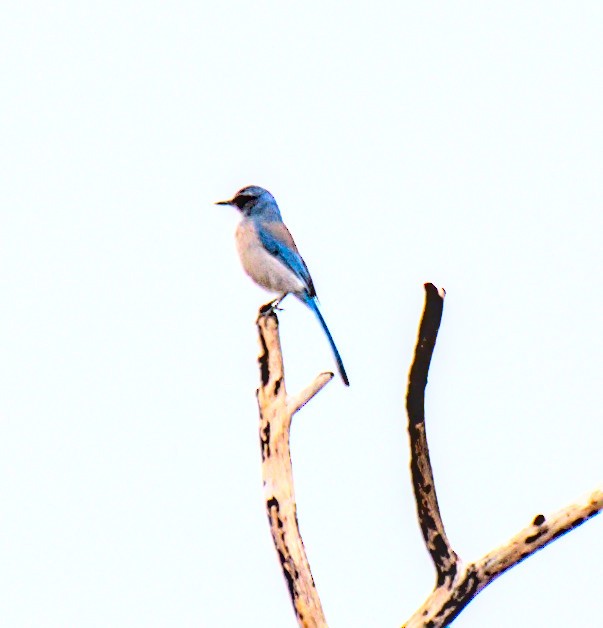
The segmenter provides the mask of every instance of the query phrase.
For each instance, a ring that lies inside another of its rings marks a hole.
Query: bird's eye
[[[249,195],[237,195],[233,200],[234,204],[241,208],[246,205],[249,201],[253,199],[253,197]]]

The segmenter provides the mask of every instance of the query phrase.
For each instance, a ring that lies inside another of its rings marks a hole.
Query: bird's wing
[[[308,292],[308,296],[315,298],[316,294],[311,276],[305,263],[299,252],[291,235],[284,223],[280,222],[261,222],[256,224],[258,235],[262,244],[266,250],[290,270],[306,284]]]

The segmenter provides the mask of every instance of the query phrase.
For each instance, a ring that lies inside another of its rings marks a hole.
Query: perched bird
[[[271,304],[275,308],[287,294],[292,293],[314,312],[326,335],[335,358],[339,372],[345,385],[349,387],[349,381],[337,348],[318,306],[316,292],[308,269],[298,250],[292,237],[282,219],[280,211],[275,199],[267,190],[257,186],[248,186],[238,191],[231,200],[217,202],[216,204],[233,206],[241,212],[242,218],[236,230],[236,240],[238,252],[245,272],[260,286],[280,296]]]

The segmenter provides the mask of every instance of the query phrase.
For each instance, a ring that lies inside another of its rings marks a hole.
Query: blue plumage
[[[270,224],[263,224],[257,221],[256,226],[261,243],[271,255],[275,257],[306,284],[307,292],[310,297],[315,297],[316,293],[314,287],[310,274],[304,261],[296,250],[292,248],[290,244],[282,240],[283,236],[275,232],[274,228],[270,229]],[[277,225],[283,225],[283,223],[277,223]]]
[[[242,189],[229,201],[221,201],[217,204],[234,206],[240,211],[243,217],[237,228],[236,236],[238,252],[245,271],[258,285],[279,295],[279,301],[291,292],[314,312],[328,340],[335,358],[339,372],[345,385],[350,384],[340,355],[318,306],[315,289],[308,269],[282,219],[276,200],[267,190],[257,186],[249,186]]]

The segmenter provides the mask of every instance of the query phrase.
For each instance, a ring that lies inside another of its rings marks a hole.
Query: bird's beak
[[[214,204],[219,205],[231,205],[232,203],[232,201],[230,200],[226,200],[224,201],[219,201],[214,203]]]

